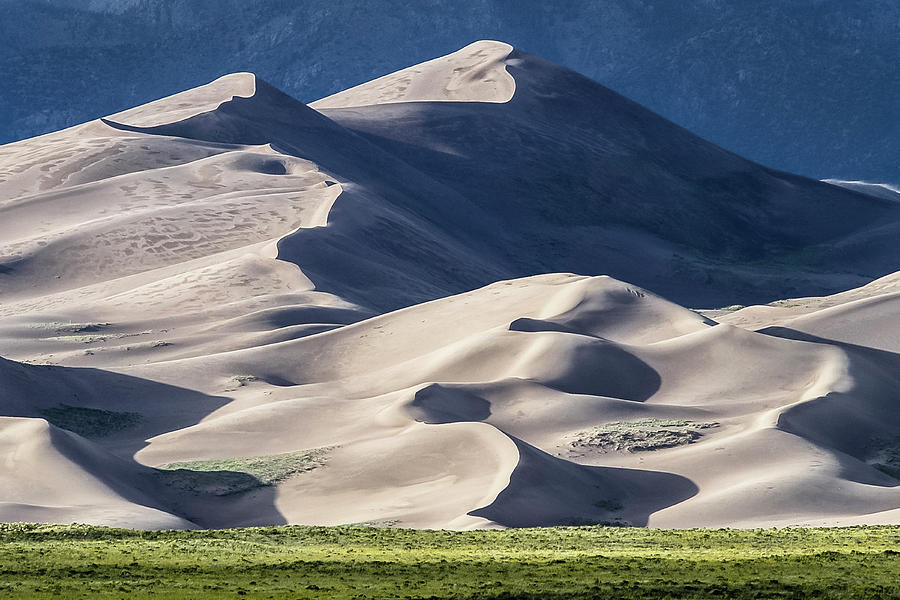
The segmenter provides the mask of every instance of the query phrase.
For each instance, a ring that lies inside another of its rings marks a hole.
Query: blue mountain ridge
[[[687,0],[679,3],[642,0],[555,3],[501,0],[383,2],[261,0],[253,3],[231,0],[0,0],[0,74],[0,143],[26,138],[81,122],[198,85],[229,72],[252,71],[299,100],[309,102],[399,68],[450,52],[476,39],[500,39],[589,76],[714,143],[770,167],[817,178],[830,177],[897,183],[900,179],[900,73],[900,5],[892,0],[808,0],[787,3],[774,0]]]

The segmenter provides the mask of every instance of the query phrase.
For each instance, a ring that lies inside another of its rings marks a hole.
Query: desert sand
[[[593,82],[500,42],[479,43],[305,106],[249,73],[230,74],[211,84],[69,129],[0,148],[0,521],[88,522],[146,528],[351,523],[453,529],[605,523],[675,527],[900,523],[900,272],[900,205],[891,196],[774,172],[715,147]],[[248,458],[268,464],[297,453],[316,457],[269,480],[239,470]],[[195,462],[232,460],[201,476]]]

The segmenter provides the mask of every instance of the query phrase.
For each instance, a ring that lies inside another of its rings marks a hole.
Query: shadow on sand
[[[230,398],[207,395],[193,390],[118,373],[91,368],[28,365],[0,359],[5,383],[10,384],[0,407],[0,416],[42,418],[57,426],[51,430],[51,442],[57,450],[128,501],[176,515],[200,527],[228,527],[240,525],[277,525],[287,523],[274,505],[275,489],[246,473],[231,471],[195,472],[187,469],[168,471],[148,467],[137,462],[133,457],[152,437],[191,426],[229,402]],[[252,520],[248,520],[248,512],[240,509],[251,501],[253,505]],[[189,488],[183,484],[187,477],[200,483]]]

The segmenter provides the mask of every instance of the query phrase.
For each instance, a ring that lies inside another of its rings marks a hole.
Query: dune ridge
[[[407,68],[316,101],[309,105],[315,109],[342,108],[390,103],[440,101],[505,103],[511,99],[515,91],[515,80],[506,70],[506,61],[514,47],[501,42],[482,40],[451,54]]]

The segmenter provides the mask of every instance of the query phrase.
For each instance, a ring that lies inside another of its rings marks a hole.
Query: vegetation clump
[[[49,322],[47,323],[37,323],[31,326],[37,329],[54,330],[57,334],[71,334],[94,333],[98,332],[110,326],[110,323],[75,323]]]
[[[228,392],[232,392],[237,390],[259,380],[257,376],[246,374],[240,374],[232,377],[227,381],[227,385],[224,391]]]
[[[121,412],[73,406],[65,404],[59,404],[58,406],[39,410],[40,414],[49,422],[56,426],[73,432],[86,438],[100,438],[136,426],[141,422],[142,418],[140,414],[132,412]]]
[[[747,307],[745,305],[735,304],[727,306],[717,309],[720,311],[727,312],[735,312]]]
[[[630,421],[619,421],[605,424],[577,434],[570,446],[576,450],[589,450],[602,453],[613,452],[627,453],[656,450],[675,447],[691,443],[703,436],[703,430],[719,426],[716,422],[700,423],[686,420],[668,419],[646,419]]]
[[[200,494],[227,495],[240,493],[261,487],[274,485],[300,473],[307,472],[324,465],[328,449],[315,449],[281,454],[251,457],[243,457],[198,461],[176,462],[163,465],[158,472],[165,484],[182,490]]]

